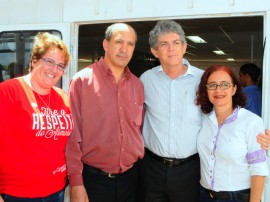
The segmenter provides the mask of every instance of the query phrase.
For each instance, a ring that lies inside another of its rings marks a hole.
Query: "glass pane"
[[[61,38],[63,37],[59,31],[47,30],[36,30],[34,31],[9,31],[0,33],[0,82],[12,78],[24,75],[28,73],[28,67],[30,59],[33,43],[34,36],[39,32],[44,31],[51,33],[58,36]]]

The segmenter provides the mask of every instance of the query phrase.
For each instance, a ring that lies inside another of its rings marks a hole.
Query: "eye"
[[[135,44],[131,42],[129,42],[128,45],[130,46],[134,46]]]
[[[228,87],[228,83],[222,83],[219,85],[223,88],[227,88]]]
[[[117,44],[121,44],[124,43],[120,40],[117,40],[116,42]]]
[[[65,65],[63,64],[58,64],[58,68],[61,68],[59,69],[65,70]]]
[[[167,47],[167,43],[166,42],[162,42],[158,45],[163,48],[163,47]]]
[[[208,85],[210,89],[216,89],[217,85],[218,84],[212,83]]]
[[[55,65],[54,61],[49,59],[46,60],[46,61],[48,65],[53,66]]]
[[[174,40],[174,45],[176,45],[176,46],[181,44],[181,41],[179,40],[175,41]]]

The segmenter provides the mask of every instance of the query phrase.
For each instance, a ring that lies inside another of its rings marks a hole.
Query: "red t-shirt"
[[[60,89],[55,87],[51,90],[50,95],[40,96],[31,89],[22,78],[8,80],[0,84],[0,194],[4,193],[18,197],[28,197],[30,198],[47,196],[64,188],[66,181],[66,167],[64,151],[67,140],[73,128],[73,124],[66,94]],[[45,103],[49,104],[51,111],[46,110]]]

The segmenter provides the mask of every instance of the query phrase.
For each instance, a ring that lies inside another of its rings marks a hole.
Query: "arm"
[[[84,186],[82,185],[78,185],[80,186],[71,186],[70,195],[70,201],[73,202],[89,202],[87,194]]]
[[[251,179],[251,187],[250,202],[260,202],[264,186],[264,182],[265,178],[264,176],[252,176]]]
[[[70,186],[74,186],[83,185],[82,172],[83,168],[83,164],[81,160],[82,156],[81,146],[82,140],[82,135],[81,137],[82,131],[82,126],[80,106],[81,100],[80,102],[81,96],[81,89],[80,91],[81,86],[78,84],[75,85],[74,81],[71,81],[71,83],[69,91],[69,100],[72,113],[72,115],[74,126],[73,130],[70,136],[66,145],[65,152],[67,168],[67,171],[69,179]]]
[[[258,136],[257,134],[257,141],[260,145],[261,143],[261,148],[265,150],[268,150],[270,143],[270,130],[268,129],[266,129],[265,132],[265,134],[261,134],[261,132]]]

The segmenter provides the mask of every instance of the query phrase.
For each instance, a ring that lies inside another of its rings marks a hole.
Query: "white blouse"
[[[197,142],[197,146],[199,153],[201,165],[201,178],[200,182],[203,187],[216,191],[235,191],[250,188],[251,184],[251,176],[255,175],[264,176],[268,176],[268,169],[266,159],[266,153],[261,149],[261,145],[257,143],[256,136],[260,133],[264,133],[264,126],[263,121],[260,117],[249,111],[243,108],[236,108],[231,116],[227,118],[225,122],[220,126],[218,126],[216,115],[214,111],[209,114],[205,114],[203,117],[202,127]]]

